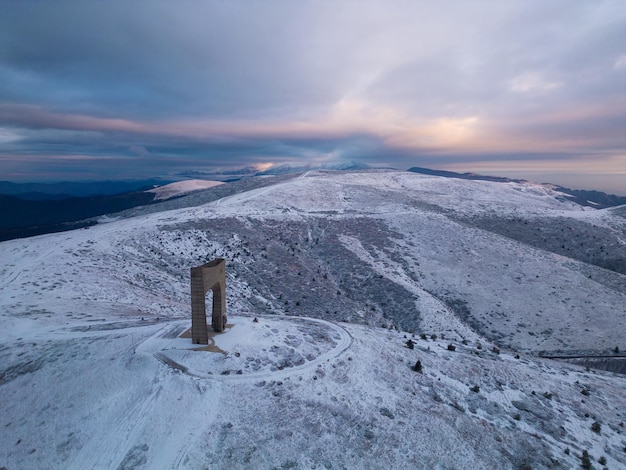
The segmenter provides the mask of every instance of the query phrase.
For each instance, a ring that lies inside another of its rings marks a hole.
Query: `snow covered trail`
[[[136,346],[136,355],[145,358],[154,357],[163,364],[153,368],[155,377],[148,388],[136,393],[126,394],[122,389],[117,399],[127,401],[124,405],[116,408],[117,412],[104,416],[89,438],[67,466],[71,470],[117,468],[135,465],[144,465],[148,468],[185,468],[188,450],[197,447],[196,440],[201,438],[203,430],[209,430],[221,407],[226,406],[222,401],[226,384],[252,383],[264,380],[283,380],[295,374],[314,370],[322,364],[338,357],[352,345],[352,338],[344,328],[331,322],[312,318],[290,317],[265,318],[258,317],[274,326],[285,322],[313,324],[323,334],[332,337],[334,346],[304,364],[279,370],[262,370],[256,373],[223,375],[202,372],[172,359],[168,354],[171,350],[158,350],[170,340],[184,341],[188,347],[193,347],[189,339],[172,338],[173,334],[181,331],[181,326],[188,325],[188,320],[170,322]],[[208,358],[221,353],[198,352]]]
[[[188,449],[194,445],[198,431],[210,427],[219,408],[222,394],[222,386],[218,383],[210,387],[210,392],[197,392],[207,388],[197,386],[196,394],[187,387],[181,388],[180,380],[174,377],[153,387],[146,395],[138,397],[121,415],[116,415],[115,420],[105,416],[98,430],[75,456],[66,468],[75,470],[113,468],[129,468],[129,464],[147,464],[146,468],[179,468],[185,460]]]
[[[102,431],[95,433],[68,466],[68,470],[75,470],[105,468],[117,468],[129,450],[129,446],[138,440],[141,430],[145,425],[148,417],[152,410],[156,407],[160,389],[156,388],[151,390],[147,396],[140,397],[120,416],[116,416],[114,422],[98,428]]]
[[[95,430],[65,468],[76,470],[112,468],[132,468],[144,465],[148,468],[182,468],[189,449],[194,446],[200,430],[208,429],[215,418],[222,400],[222,384],[218,382],[199,381],[162,365],[153,359],[150,354],[142,353],[140,343],[130,360],[148,361],[149,370],[154,375],[148,387],[127,391],[122,383],[119,391],[109,398],[117,402],[123,402],[122,406],[113,406],[109,414],[101,416]],[[159,329],[157,336],[168,327]]]
[[[333,335],[334,344],[331,349],[326,350],[313,359],[302,364],[275,370],[263,370],[258,372],[226,375],[221,374],[205,373],[177,358],[173,357],[170,349],[162,349],[162,344],[158,342],[157,338],[167,336],[167,332],[176,329],[182,324],[188,324],[188,321],[175,322],[158,332],[140,346],[141,350],[147,353],[151,352],[159,361],[174,369],[196,378],[207,379],[213,381],[235,383],[254,382],[267,379],[276,380],[284,379],[293,375],[309,370],[313,370],[321,364],[336,358],[351,347],[352,341],[350,334],[342,327],[334,323],[324,320],[307,317],[282,316],[278,317],[258,316],[261,318],[270,321],[275,325],[285,321],[298,323],[303,322],[313,323],[321,328],[329,330]],[[199,354],[216,354],[203,352]]]

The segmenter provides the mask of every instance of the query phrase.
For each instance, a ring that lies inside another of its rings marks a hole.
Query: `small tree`
[[[420,360],[417,360],[415,364],[412,368],[413,371],[420,373],[422,373],[422,364]]]
[[[410,349],[414,349],[414,344],[412,340],[410,339],[408,339],[407,343],[406,341],[406,346]]]
[[[447,349],[450,351],[455,351],[456,347],[452,344],[448,344]]]
[[[601,433],[601,426],[599,422],[595,421],[591,426],[591,430],[596,433],[599,434]]]
[[[598,460],[598,464],[599,463],[602,465],[606,465],[607,461],[606,457],[605,456],[601,456]]]
[[[592,466],[589,454],[587,450],[583,450],[583,452],[581,458],[581,465],[584,469],[588,469],[587,470],[592,468]]]

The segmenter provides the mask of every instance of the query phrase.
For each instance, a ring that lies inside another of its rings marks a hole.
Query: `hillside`
[[[0,194],[0,212],[2,216],[0,223],[0,241],[71,230],[89,226],[98,222],[89,219],[103,215],[121,212],[140,206],[152,204],[187,195],[196,191],[210,188],[223,184],[219,181],[188,180],[163,185],[152,189],[143,189],[129,192],[81,197],[40,193],[20,193],[15,196]],[[123,182],[117,186],[111,182],[111,190],[117,187],[124,187]],[[101,188],[103,184],[94,184],[94,190]],[[81,184],[80,189],[86,191]],[[48,185],[54,188],[58,186]]]
[[[146,192],[155,194],[155,200],[165,200],[186,195],[193,192],[211,188],[225,183],[217,181],[193,180],[185,180],[183,181],[175,182],[146,191]]]
[[[225,185],[210,189],[205,203],[200,193],[128,213],[86,229],[0,243],[1,403],[0,467],[9,468],[464,468],[575,468],[584,449],[597,461],[603,455],[609,468],[625,467],[626,376],[545,359],[538,355],[609,356],[612,367],[622,367],[614,351],[626,351],[626,276],[623,272],[626,225],[623,208],[597,210],[574,203],[548,187],[525,182],[474,181],[396,171],[310,172],[297,177],[266,179],[258,188],[249,183],[237,193]],[[190,341],[178,336],[190,325],[189,268],[216,257],[227,258],[227,297],[230,328],[214,340],[221,352],[193,351]],[[218,189],[229,194],[211,201]],[[422,372],[411,370],[419,359]]]
[[[626,204],[626,197],[605,193],[600,191],[588,190],[579,190],[546,183],[542,185],[553,189],[558,192],[563,196],[580,205],[598,208],[604,208],[617,206]],[[427,175],[440,176],[451,178],[500,182],[506,182],[527,183],[527,180],[513,179],[503,177],[491,176],[472,173],[462,173],[418,167],[413,167],[406,170],[413,172]]]

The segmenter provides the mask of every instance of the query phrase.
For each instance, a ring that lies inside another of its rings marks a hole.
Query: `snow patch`
[[[225,183],[218,181],[196,180],[186,180],[169,184],[146,191],[155,194],[155,200],[166,200],[175,197],[185,195],[192,192],[206,189],[220,185],[225,184]]]

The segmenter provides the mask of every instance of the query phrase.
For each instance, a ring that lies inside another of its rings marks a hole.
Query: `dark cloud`
[[[408,1],[207,1],[9,1],[0,0],[0,171],[6,174],[59,175],[65,166],[68,176],[158,171],[165,173],[181,168],[342,159],[403,168],[419,164],[436,166],[491,165],[527,161],[567,172],[562,162],[571,161],[571,172],[578,172],[585,154],[604,172],[622,172],[626,141],[623,131],[626,118],[626,12],[621,1],[451,1],[438,4]]]
[[[328,54],[325,66],[317,55],[333,51],[315,32],[317,14],[304,4],[296,8],[291,1],[265,5],[236,2],[100,2],[94,1],[44,2],[12,2],[0,19],[0,54],[6,74],[12,73],[17,80],[10,80],[2,98],[21,97],[23,101],[48,104],[57,109],[94,113],[109,116],[123,112],[127,117],[140,118],[177,115],[231,116],[262,113],[303,105],[322,105],[336,99],[337,91],[332,91],[341,81],[340,59]]]

